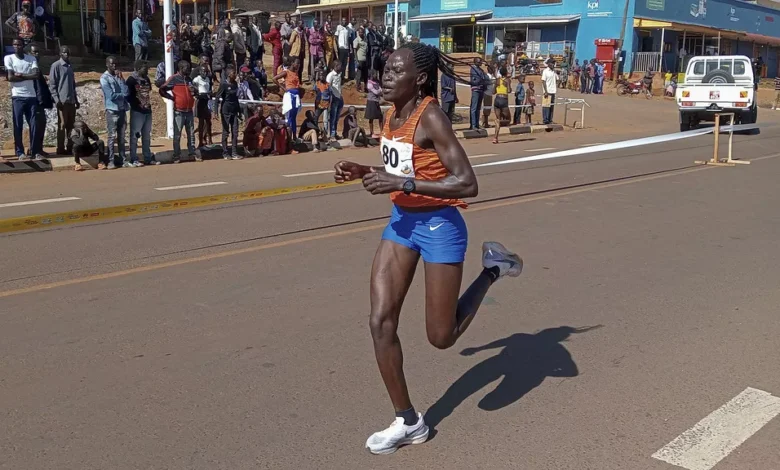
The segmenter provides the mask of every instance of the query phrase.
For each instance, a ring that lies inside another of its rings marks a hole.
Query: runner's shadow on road
[[[539,385],[548,377],[576,377],[579,372],[576,364],[567,349],[561,344],[573,334],[584,333],[604,326],[599,325],[579,328],[567,326],[546,329],[534,334],[518,333],[479,347],[465,349],[460,353],[465,356],[473,355],[487,350],[503,348],[499,353],[482,361],[473,367],[451,385],[441,398],[427,411],[424,418],[426,423],[431,429],[430,439],[436,435],[435,428],[468,398],[496,380],[501,379],[497,386],[479,401],[478,408],[487,411],[496,411],[514,403]]]

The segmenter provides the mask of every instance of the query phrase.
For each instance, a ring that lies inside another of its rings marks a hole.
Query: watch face
[[[404,192],[410,193],[410,192],[414,191],[415,187],[415,185],[413,181],[411,180],[407,180],[404,184],[403,186]]]

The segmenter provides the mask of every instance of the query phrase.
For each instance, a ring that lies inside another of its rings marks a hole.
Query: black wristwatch
[[[406,179],[402,187],[403,191],[406,195],[410,195],[412,193],[416,190],[416,186],[415,181],[413,178],[409,178],[407,179]]]

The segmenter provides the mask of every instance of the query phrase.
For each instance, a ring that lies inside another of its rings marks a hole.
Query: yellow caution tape
[[[70,224],[97,221],[123,217],[144,215],[237,202],[253,200],[289,194],[329,189],[345,185],[336,183],[319,184],[245,192],[197,197],[93,209],[30,216],[0,220],[0,233],[49,228]]]

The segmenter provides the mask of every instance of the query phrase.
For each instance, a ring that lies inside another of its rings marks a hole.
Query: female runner
[[[505,66],[501,66],[498,76],[496,80],[494,105],[495,115],[495,134],[493,144],[499,144],[499,136],[501,127],[510,125],[511,120],[511,116],[509,108],[508,94],[511,89],[511,80],[507,75],[507,70]]]
[[[459,300],[459,294],[467,245],[467,229],[458,209],[468,207],[462,198],[476,196],[478,192],[477,180],[464,150],[456,138],[449,120],[433,98],[440,69],[454,76],[454,61],[431,46],[418,43],[407,43],[388,57],[382,81],[383,97],[393,105],[385,120],[380,149],[385,166],[372,167],[344,161],[335,164],[335,181],[339,183],[361,179],[366,190],[373,194],[389,194],[393,205],[390,221],[384,232],[373,262],[370,286],[370,328],[379,369],[395,410],[396,418],[390,427],[369,437],[365,445],[373,454],[390,454],[403,445],[425,443],[429,432],[421,413],[417,413],[411,403],[403,371],[403,357],[397,331],[401,308],[421,255],[425,266],[426,310],[426,329],[429,342],[441,350],[452,346],[468,327],[490,286],[503,275],[518,276],[522,269],[522,260],[496,242],[483,243],[483,270]],[[470,82],[456,76],[459,81]]]

